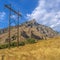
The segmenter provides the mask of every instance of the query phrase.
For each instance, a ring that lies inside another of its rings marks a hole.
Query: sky
[[[20,23],[24,22],[28,20],[27,18],[27,14],[31,14],[33,10],[34,10],[38,3],[38,1],[36,0],[17,0],[19,1],[15,0],[0,0],[0,28],[4,28],[8,27],[9,13],[11,11],[3,6],[6,4],[8,5],[11,4],[11,7],[16,11],[18,11],[19,10],[22,15],[22,17],[20,17]],[[12,12],[11,13],[11,20],[10,18],[11,25],[16,25],[17,23],[16,24],[17,20],[17,15]]]
[[[9,4],[7,5],[11,4],[13,9],[17,11],[18,11],[18,8],[19,10],[22,15],[22,17],[20,17],[20,23],[22,23],[28,20],[30,20],[34,19],[40,24],[42,24],[50,27],[54,29],[55,30],[60,32],[60,0],[0,0],[0,28],[3,28],[8,27],[9,11],[8,9],[4,7],[4,4]],[[11,25],[18,24],[16,23],[17,21],[17,15],[12,12],[11,19]]]

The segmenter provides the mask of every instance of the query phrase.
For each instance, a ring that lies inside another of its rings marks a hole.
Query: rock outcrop
[[[39,24],[34,20],[32,20],[27,22],[26,22],[22,24],[19,26],[19,32],[20,30],[19,34],[20,32],[19,36],[20,34],[20,39],[21,39],[24,40],[22,39],[33,38],[39,40],[46,39],[47,38],[51,38],[59,34],[58,33],[58,32],[55,31],[51,28],[50,27]],[[8,40],[8,28],[4,29],[1,30],[0,28],[0,41],[4,41],[3,42]],[[15,36],[17,37],[17,30],[16,29],[18,28],[14,27],[11,27],[11,39],[12,41],[12,36]],[[15,37],[13,38],[17,39]]]

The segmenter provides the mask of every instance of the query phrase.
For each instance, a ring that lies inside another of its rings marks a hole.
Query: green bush
[[[36,43],[36,40],[34,39],[27,39],[27,43],[34,44],[32,43]]]
[[[10,46],[14,47],[17,46],[17,42],[11,42]]]
[[[25,42],[19,42],[19,46],[24,46],[25,44]]]
[[[9,48],[9,44],[2,44],[4,45],[0,45],[0,49]],[[18,44],[16,42],[11,42],[10,47],[14,47]]]
[[[23,42],[19,42],[19,46],[24,46],[27,41],[27,43],[28,43],[32,44],[37,42],[36,41],[35,39],[27,39],[26,42]],[[6,44],[0,45],[0,49],[8,48],[9,46],[9,44],[7,42]],[[17,42],[11,42],[10,47],[16,47],[17,46]]]
[[[9,46],[9,44],[2,44],[4,45],[0,45],[0,49],[8,48]],[[11,42],[10,47],[16,47],[17,46],[17,42]],[[19,46],[24,46],[25,44],[25,42],[19,42]]]
[[[8,47],[8,44],[3,44],[5,45],[0,45],[0,49],[3,49]]]

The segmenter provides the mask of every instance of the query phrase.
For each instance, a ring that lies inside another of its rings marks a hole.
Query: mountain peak
[[[36,20],[34,19],[29,22],[33,23],[36,23]]]
[[[29,21],[25,24],[28,26],[37,26],[38,24],[35,19]]]

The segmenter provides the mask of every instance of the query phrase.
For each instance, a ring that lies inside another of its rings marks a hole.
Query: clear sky
[[[18,8],[19,9],[22,15],[22,18],[20,18],[20,23],[27,21],[28,20],[36,19],[37,22],[41,24],[48,26],[54,29],[54,30],[56,30],[56,31],[60,31],[60,0],[0,0],[0,28],[4,28],[8,26],[8,15],[9,15],[9,10],[5,8],[4,8],[4,4],[12,4],[12,7],[14,10],[18,11]],[[15,21],[16,22],[17,20],[16,19],[17,19],[17,16],[13,12],[11,16],[11,22],[12,24],[11,25],[14,25],[14,23],[13,23]],[[16,20],[16,21],[15,20]]]
[[[26,14],[28,14],[29,12],[29,14],[34,10],[37,5],[37,2],[39,1],[35,0],[0,0],[0,28],[3,28],[8,26],[8,20],[9,14],[9,10],[4,7],[4,4],[9,4],[7,5],[11,4],[13,9],[17,11],[19,10],[17,9],[19,9],[22,15],[22,18],[20,18],[20,23],[23,22],[24,22],[28,19],[26,19]],[[12,18],[17,18],[15,14],[13,12],[12,15],[11,24],[15,22],[13,21],[16,20]]]

